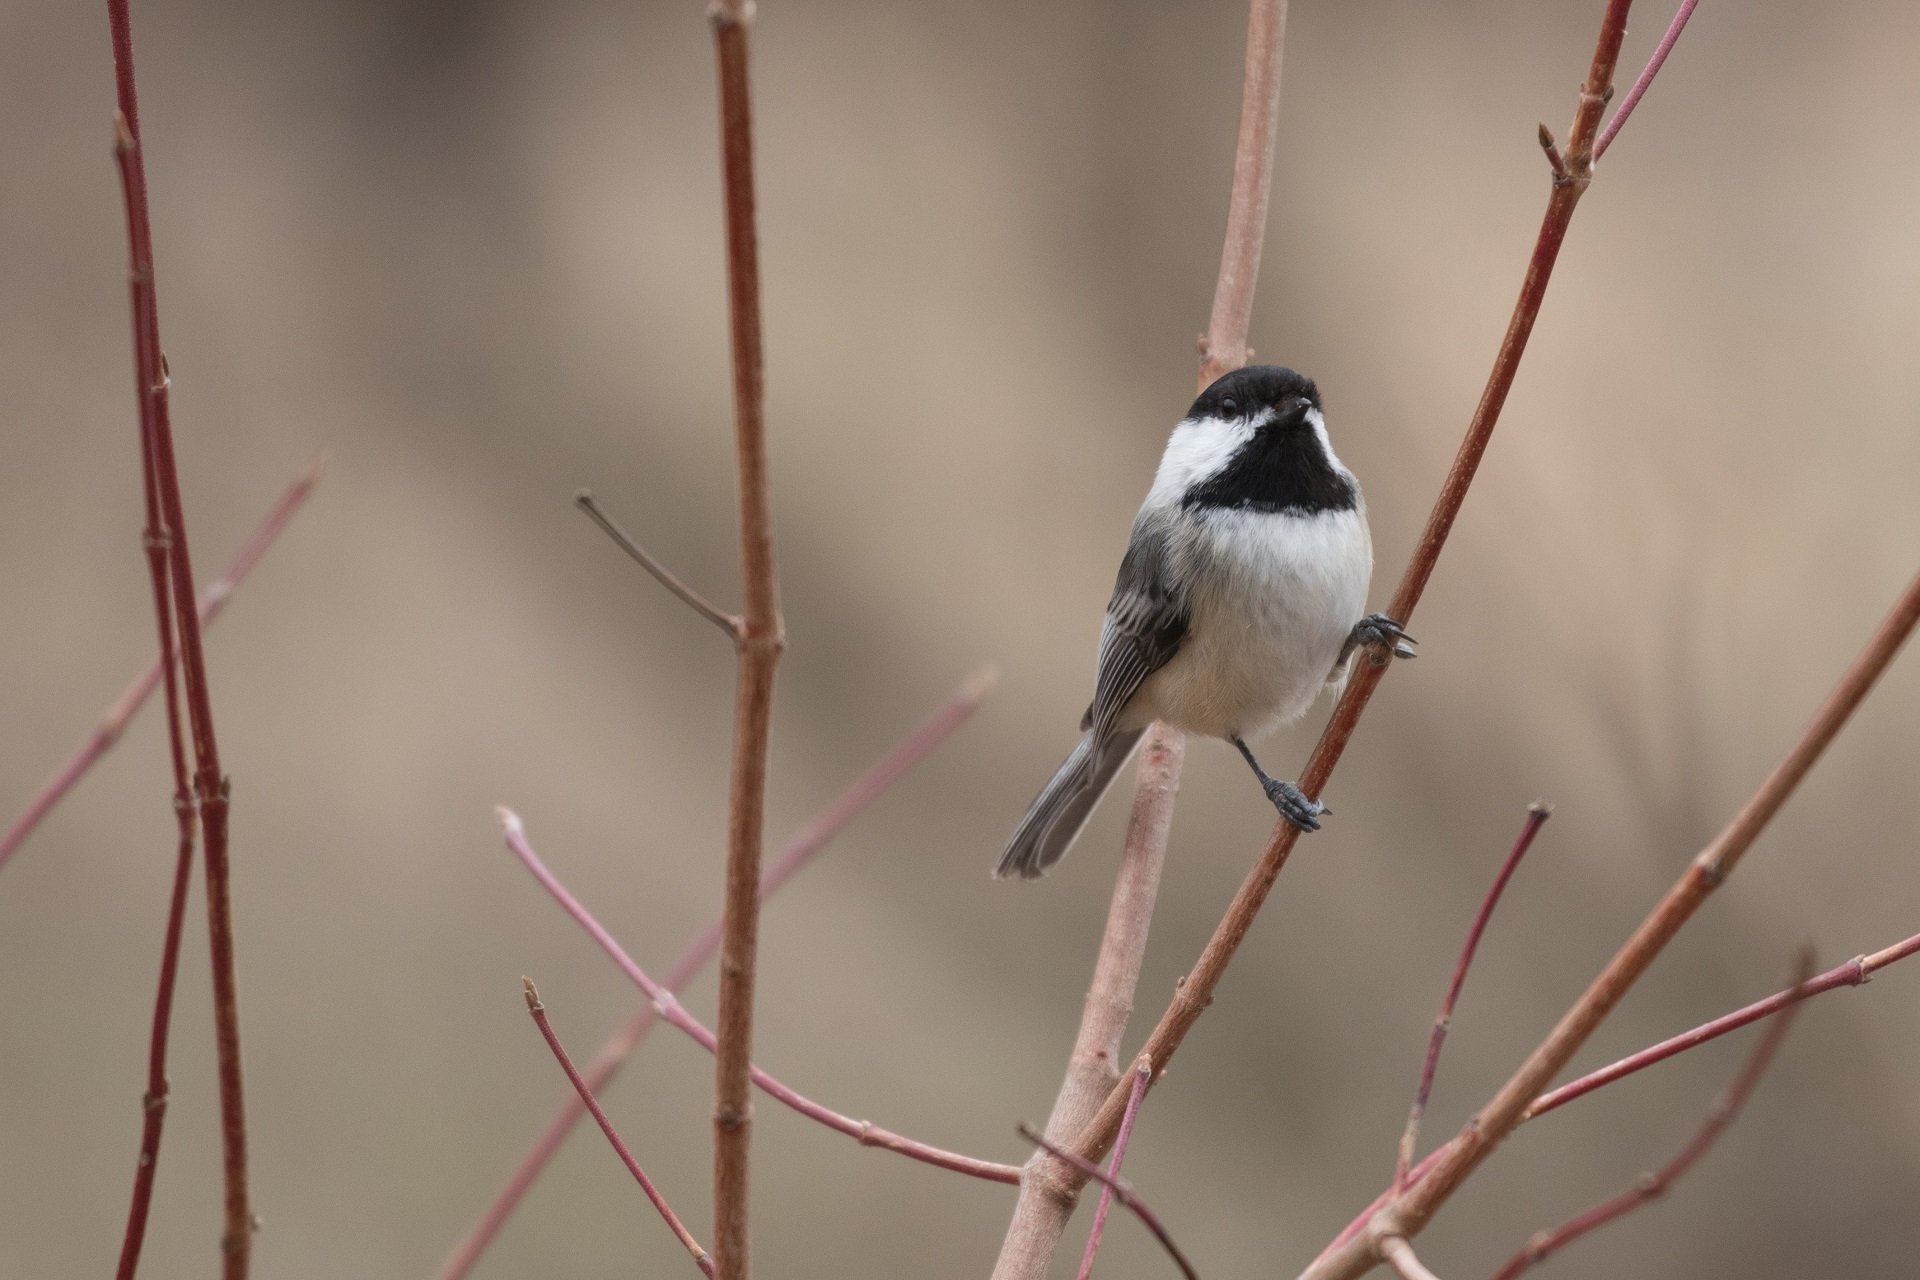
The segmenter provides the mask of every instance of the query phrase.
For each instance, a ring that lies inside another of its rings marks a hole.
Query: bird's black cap
[[[1305,398],[1317,408],[1321,406],[1319,391],[1312,380],[1294,370],[1279,366],[1256,365],[1241,368],[1222,375],[1197,397],[1187,415],[1188,419],[1213,418],[1230,418],[1264,407],[1280,405],[1297,398]]]

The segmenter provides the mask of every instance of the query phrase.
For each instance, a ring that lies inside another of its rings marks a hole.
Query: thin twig
[[[1821,974],[1626,1057],[1538,1097],[1528,1107],[1522,1120],[1534,1119],[1599,1088],[1831,989],[1863,985],[1876,970],[1920,952],[1920,934],[1878,952],[1856,957]]]
[[[1663,65],[1687,24],[1700,0],[1682,0],[1674,17],[1636,81],[1613,116],[1602,130],[1594,146],[1594,157],[1596,161],[1603,155],[1634,110]]]
[[[557,879],[527,842],[522,821],[510,809],[497,809],[509,848],[567,913],[576,920],[653,1004],[660,1018],[680,1030],[711,1053],[717,1053],[718,1037],[680,1004],[673,993],[646,974],[592,914]],[[1019,1181],[1020,1168],[952,1153],[908,1138],[865,1121],[852,1119],[801,1095],[750,1062],[749,1081],[794,1110],[865,1145],[890,1150],[928,1164],[986,1180],[1011,1184]]]
[[[1158,722],[1144,736],[1123,856],[1076,1040],[1045,1131],[1058,1143],[1083,1130],[1103,1101],[1131,1092],[1118,1081],[1121,1041],[1130,1018],[1162,872],[1185,749],[1184,735]],[[1265,235],[1284,49],[1287,0],[1250,0],[1241,107],[1227,223],[1208,328],[1200,343],[1199,388],[1247,361],[1249,329]],[[1030,1160],[993,1275],[994,1280],[1042,1280],[1072,1212],[1080,1180],[1054,1162]]]
[[[1449,986],[1433,1026],[1414,1101],[1397,1152],[1394,1186],[1404,1189],[1415,1151],[1420,1125],[1431,1094],[1437,1067],[1456,1004],[1481,938],[1508,882],[1552,811],[1549,805],[1538,801],[1530,805],[1526,822],[1489,890],[1467,934]]]
[[[1134,1067],[1132,1094],[1108,1163],[1106,1178],[1102,1180],[1102,1188],[1076,1280],[1090,1280],[1094,1263],[1099,1249],[1114,1193],[1113,1183],[1118,1177],[1138,1111],[1152,1077],[1151,1064],[1143,1060]]]
[[[1113,1177],[1071,1151],[1054,1144],[1029,1125],[1022,1123],[1016,1127],[1020,1135],[1047,1155],[1068,1164],[1080,1174],[1082,1179],[1095,1181],[1110,1189],[1118,1200],[1133,1213],[1156,1238],[1178,1267],[1187,1280],[1199,1280],[1197,1272],[1155,1214],[1137,1195],[1125,1180]]]
[[[1591,177],[1591,146],[1624,29],[1628,0],[1611,0],[1570,133],[1565,163],[1571,178],[1554,182],[1520,293],[1487,384],[1447,478],[1387,612],[1402,624],[1409,620],[1431,576],[1483,456],[1523,356],[1575,208]],[[1300,829],[1281,820],[1143,1049],[1163,1072],[1211,999],[1297,841]],[[1299,778],[1300,788],[1317,799],[1349,743],[1359,719],[1388,667],[1360,664]],[[1071,1145],[1076,1152],[1096,1158],[1110,1144],[1125,1104],[1124,1092],[1111,1089],[1097,1114]]]
[[[1918,572],[1796,743],[1724,830],[1704,849],[1527,1060],[1443,1151],[1429,1174],[1376,1210],[1368,1227],[1303,1273],[1310,1280],[1331,1280],[1361,1275],[1377,1257],[1377,1240],[1387,1235],[1413,1235],[1526,1116],[1530,1106],[1718,885],[1722,884],[1863,700],[1920,619],[1920,576]]]
[[[254,1224],[247,1185],[247,1143],[228,852],[229,783],[220,765],[180,485],[170,424],[166,364],[160,339],[148,194],[141,141],[128,0],[107,0],[118,106],[116,154],[123,185],[128,229],[143,458],[158,501],[174,624],[178,627],[182,681],[194,755],[193,788],[204,842],[224,1179],[223,1273],[227,1280],[243,1280],[248,1273]],[[163,651],[163,667],[172,670]]]
[[[1382,1241],[1382,1256],[1402,1280],[1437,1280],[1437,1276],[1422,1264],[1409,1242],[1401,1237],[1389,1237]]]
[[[615,1152],[628,1169],[650,1202],[705,1276],[714,1276],[714,1265],[708,1253],[684,1225],[633,1155],[598,1102],[588,1082],[581,1077],[551,1025],[532,978],[522,976],[523,992],[530,1014],[553,1055],[575,1090],[582,1105],[592,1115]]]
[[[744,629],[744,621],[710,602],[643,547],[604,510],[591,490],[577,490],[573,500],[575,505],[584,512],[622,549],[662,585],[701,616],[720,628],[736,645],[740,642]]]
[[[1767,1027],[1734,1080],[1712,1104],[1703,1123],[1679,1152],[1657,1170],[1642,1175],[1631,1188],[1580,1214],[1560,1226],[1537,1233],[1496,1274],[1493,1280],[1512,1280],[1577,1239],[1665,1195],[1679,1178],[1684,1176],[1737,1117],[1776,1054],[1797,1013],[1797,1001],[1786,1006],[1780,1016]],[[1804,986],[1813,968],[1810,950],[1801,954],[1796,988]]]
[[[778,599],[764,419],[764,365],[753,165],[752,106],[748,62],[751,0],[714,0],[708,9],[718,72],[727,257],[727,272],[744,609],[738,643],[739,660],[729,812],[715,1072],[713,1195],[716,1263],[721,1280],[746,1280],[748,1273],[748,1160],[751,1115],[750,1078],[760,875],[769,733],[776,665],[785,641]]]
[[[9,859],[90,768],[118,742],[132,718],[162,681],[163,665],[159,657],[129,684],[74,755],[56,772],[15,822],[0,837],[0,867]],[[316,458],[303,475],[295,481],[248,539],[224,574],[200,593],[199,614],[203,627],[210,626],[223,610],[233,591],[240,585],[297,512],[324,468],[324,458]]]
[[[763,878],[760,893],[763,902],[772,896],[851,822],[912,767],[927,756],[969,718],[997,679],[990,667],[975,674],[953,696],[885,754],[789,840]],[[449,1254],[439,1273],[439,1280],[463,1280],[585,1112],[577,1095],[567,1094],[543,1132],[482,1216]],[[601,1093],[658,1020],[652,1003],[647,1004],[607,1039],[589,1060],[583,1074],[594,1092]],[[661,984],[676,994],[719,950],[721,927],[717,920],[688,947]]]
[[[1804,999],[1836,989],[1863,985],[1879,970],[1920,952],[1920,933],[1876,952],[1856,957],[1805,982],[1748,1005],[1622,1059],[1535,1099],[1523,1116],[1524,1123],[1620,1079],[1777,1012]],[[1391,1185],[1345,1227],[1322,1252],[1323,1258],[1361,1232],[1396,1191]],[[1427,1156],[1410,1171],[1408,1185],[1419,1182],[1452,1146],[1452,1141]]]

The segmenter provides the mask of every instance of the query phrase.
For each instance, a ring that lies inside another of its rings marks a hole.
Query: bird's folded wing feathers
[[[1174,589],[1167,561],[1172,551],[1165,517],[1155,512],[1144,512],[1138,517],[1109,602],[1101,634],[1096,692],[1082,722],[1082,729],[1092,729],[1096,744],[1110,738],[1117,717],[1150,675],[1172,659],[1187,634],[1190,617],[1186,599]]]

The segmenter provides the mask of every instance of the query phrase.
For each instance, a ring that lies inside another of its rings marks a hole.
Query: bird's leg
[[[1383,612],[1365,616],[1352,628],[1332,669],[1330,678],[1337,678],[1357,649],[1366,648],[1375,666],[1384,666],[1392,658],[1410,659],[1417,656],[1413,646],[1417,643],[1407,636],[1401,625]]]
[[[1245,759],[1261,783],[1267,797],[1284,819],[1306,832],[1316,831],[1320,828],[1319,816],[1332,813],[1330,809],[1306,796],[1294,783],[1275,780],[1264,771],[1244,741],[1237,736],[1230,739]]]

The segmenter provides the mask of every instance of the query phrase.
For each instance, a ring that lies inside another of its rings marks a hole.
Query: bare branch
[[[1382,1240],[1382,1256],[1402,1280],[1437,1280],[1436,1276],[1421,1263],[1411,1245],[1405,1238],[1395,1236]]]
[[[1762,1035],[1735,1079],[1714,1102],[1701,1126],[1682,1149],[1662,1167],[1639,1178],[1632,1188],[1586,1211],[1558,1227],[1537,1233],[1496,1275],[1494,1280],[1512,1280],[1575,1240],[1662,1196],[1696,1163],[1738,1115],[1777,1052],[1797,1013],[1797,1001],[1788,1004]],[[1796,989],[1804,987],[1812,970],[1812,951],[1804,951],[1799,959]]]
[[[575,505],[589,516],[612,540],[662,585],[701,616],[720,628],[736,646],[741,641],[744,631],[744,620],[711,603],[636,541],[605,510],[591,491],[583,488],[577,491],[573,500]]]
[[[1594,157],[1596,161],[1605,153],[1650,86],[1687,24],[1699,0],[1682,0],[1672,21],[1638,78],[1613,116],[1601,132],[1594,146]]]
[[[1869,692],[1920,619],[1920,573],[1916,575],[1795,744],[1720,835],[1695,857],[1687,870],[1513,1076],[1441,1153],[1430,1173],[1377,1210],[1366,1228],[1303,1273],[1312,1280],[1358,1276],[1377,1258],[1377,1241],[1385,1235],[1414,1235],[1526,1115],[1532,1103],[1701,905],[1732,871]]]
[[[1450,471],[1387,613],[1402,623],[1408,622],[1429,580],[1477,470],[1516,375],[1573,214],[1591,176],[1591,146],[1624,29],[1628,0],[1611,0],[1570,134],[1565,162],[1571,179],[1553,185],[1520,293],[1487,384]],[[1299,829],[1281,820],[1143,1049],[1163,1072],[1196,1021],[1210,1004],[1222,976],[1249,930],[1298,838]],[[1298,780],[1302,792],[1318,799],[1387,668],[1360,664]],[[1110,1090],[1097,1115],[1071,1144],[1076,1152],[1095,1158],[1110,1145],[1125,1104],[1123,1090]]]
[[[1506,886],[1552,811],[1550,805],[1537,801],[1529,807],[1526,822],[1488,892],[1468,932],[1449,987],[1434,1023],[1416,1094],[1398,1150],[1394,1186],[1404,1190],[1415,1151],[1419,1129],[1430,1096],[1440,1056],[1460,992],[1482,936]]]
[[[1114,1193],[1113,1183],[1118,1177],[1138,1111],[1152,1077],[1151,1064],[1143,1059],[1134,1068],[1132,1090],[1129,1103],[1108,1164],[1107,1177],[1102,1180],[1102,1188],[1078,1273],[1078,1280],[1090,1280]]]
[[[1032,1127],[1023,1123],[1016,1128],[1019,1134],[1046,1154],[1071,1166],[1086,1180],[1096,1181],[1112,1191],[1115,1197],[1137,1217],[1157,1239],[1188,1280],[1198,1280],[1198,1273],[1153,1212],[1134,1192],[1126,1181],[1109,1175],[1071,1151],[1052,1143]]]
[[[709,9],[719,81],[728,288],[744,608],[738,644],[739,662],[729,813],[715,1073],[713,1198],[716,1263],[721,1280],[745,1280],[748,1274],[748,1169],[752,1027],[767,755],[775,670],[784,641],[775,567],[764,414],[764,366],[754,184],[749,39],[753,9],[748,0],[714,0]]]
[[[567,913],[575,919],[652,1002],[660,1018],[680,1030],[711,1053],[717,1053],[719,1038],[680,1005],[673,993],[647,975],[590,912],[565,887],[544,864],[527,841],[521,820],[510,809],[497,809],[509,848]],[[867,1146],[883,1148],[935,1166],[990,1181],[1016,1184],[1021,1176],[1018,1167],[973,1158],[932,1147],[867,1122],[847,1117],[803,1096],[749,1062],[749,1082],[796,1111]]]
[[[970,717],[997,679],[988,667],[972,676],[953,696],[871,766],[817,816],[792,837],[763,878],[760,893],[763,902],[771,897],[853,820],[913,766],[925,758]],[[538,1139],[491,1204],[443,1263],[438,1280],[463,1280],[586,1110],[577,1096],[569,1092]],[[608,1038],[589,1060],[582,1075],[596,1093],[601,1093],[655,1024],[656,1014],[651,1002]],[[676,994],[719,950],[721,927],[717,920],[692,943],[661,984]]]
[[[130,720],[162,682],[163,664],[157,656],[151,666],[129,684],[74,755],[53,776],[20,816],[0,837],[0,866],[4,865],[51,811],[99,759],[118,742]],[[230,597],[296,514],[324,469],[324,458],[317,458],[284,494],[247,540],[225,573],[201,592],[198,612],[203,627],[210,626],[223,610]]]
[[[1185,747],[1184,735],[1164,724],[1150,726],[1142,746],[1125,849],[1076,1042],[1046,1130],[1058,1142],[1082,1130],[1101,1104],[1129,1091],[1118,1083],[1121,1040],[1130,1017],[1164,862]],[[1201,389],[1249,359],[1247,339],[1265,236],[1284,49],[1287,0],[1250,0],[1243,91],[1227,225],[1208,329],[1201,339],[1198,384]],[[1032,1160],[994,1270],[994,1280],[1042,1280],[1073,1209],[1079,1179],[1063,1181],[1057,1164]]]
[[[551,1025],[532,978],[522,976],[523,991],[530,1014],[553,1055],[575,1090],[581,1102],[599,1125],[610,1144],[669,1228],[687,1250],[700,1270],[707,1276],[714,1275],[714,1266],[708,1254],[681,1221],[621,1138],[595,1097],[593,1091],[577,1070]]]
[[[227,1280],[243,1280],[248,1273],[254,1224],[247,1183],[247,1136],[239,1034],[228,849],[229,784],[219,759],[183,506],[170,422],[167,370],[160,338],[149,204],[140,130],[128,0],[107,0],[118,110],[115,153],[122,184],[128,231],[134,352],[143,467],[149,514],[149,558],[162,641],[162,676],[170,683],[173,669],[167,642],[168,612],[178,631],[181,679],[194,756],[193,792],[204,840],[224,1182],[223,1273]],[[165,572],[158,570],[164,548]]]

